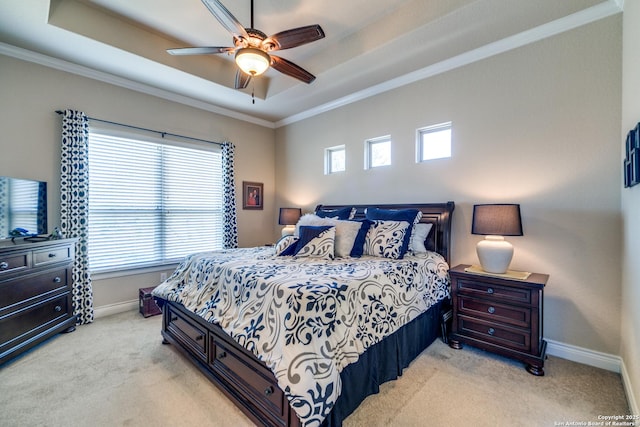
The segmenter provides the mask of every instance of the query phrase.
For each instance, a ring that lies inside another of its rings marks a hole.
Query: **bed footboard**
[[[230,338],[219,326],[210,323],[188,311],[179,304],[155,298],[163,313],[162,334],[165,344],[172,344],[229,397],[257,426],[273,426],[301,427],[301,422],[289,404],[274,375],[261,361]],[[322,425],[326,427],[340,427],[344,419],[353,412],[368,395],[378,393],[380,384],[400,377],[404,368],[439,336],[442,304],[438,304],[410,323],[371,348],[355,363],[348,366],[342,373],[343,391],[348,397],[340,396],[332,412]],[[362,378],[369,378],[369,382],[363,382]]]
[[[284,394],[277,384],[275,377],[267,367],[250,353],[229,338],[219,326],[212,324],[185,310],[180,305],[157,298],[158,304],[162,306],[163,318],[162,335],[165,343],[171,343],[180,351],[201,371],[225,393],[242,411],[258,425],[274,426],[300,427],[300,421],[291,408]]]

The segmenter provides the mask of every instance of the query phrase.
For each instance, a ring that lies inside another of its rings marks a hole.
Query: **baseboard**
[[[547,339],[547,354],[580,363],[618,373],[621,372],[622,359],[618,356],[587,349],[559,342]]]
[[[630,378],[628,374],[624,360],[622,360],[621,369],[621,374],[625,391],[631,414],[640,415],[639,407],[632,388]]]
[[[138,310],[139,306],[139,300],[130,300],[132,301],[127,301],[98,307],[94,308],[94,318],[99,318],[132,310]]]

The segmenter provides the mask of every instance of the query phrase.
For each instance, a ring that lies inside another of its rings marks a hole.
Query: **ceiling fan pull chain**
[[[252,78],[252,104],[255,104],[254,89],[254,83]]]

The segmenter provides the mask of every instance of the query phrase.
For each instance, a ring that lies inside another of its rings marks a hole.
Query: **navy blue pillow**
[[[401,257],[407,252],[409,245],[410,239],[414,225],[421,217],[421,211],[414,209],[404,209],[396,210],[382,209],[371,207],[366,209],[366,218],[369,220],[378,220],[401,221],[409,222],[409,226],[403,240],[403,244],[401,250]]]
[[[318,217],[325,218],[332,218],[340,220],[346,220],[350,219],[351,215],[352,209],[351,207],[344,207],[346,208],[332,210],[322,209],[317,209],[315,213]]]
[[[359,231],[354,242],[353,247],[350,253],[350,257],[360,257],[363,255],[364,245],[366,238],[367,233],[372,223],[372,222],[366,219],[361,220],[355,220],[355,222],[360,222],[361,226]]]

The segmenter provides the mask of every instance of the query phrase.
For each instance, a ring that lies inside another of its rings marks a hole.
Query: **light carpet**
[[[79,327],[74,333],[58,335],[0,368],[0,425],[9,427],[36,426],[189,426],[238,427],[254,425],[222,393],[171,346],[161,344],[161,316],[146,318],[132,311],[98,319],[92,324]],[[411,363],[401,378],[383,385],[379,394],[368,397],[344,423],[345,427],[368,426],[555,426],[600,421],[599,416],[629,414],[620,374],[549,356],[545,366],[545,377],[536,377],[528,374],[521,363],[466,346],[463,350],[453,350],[438,339]]]

